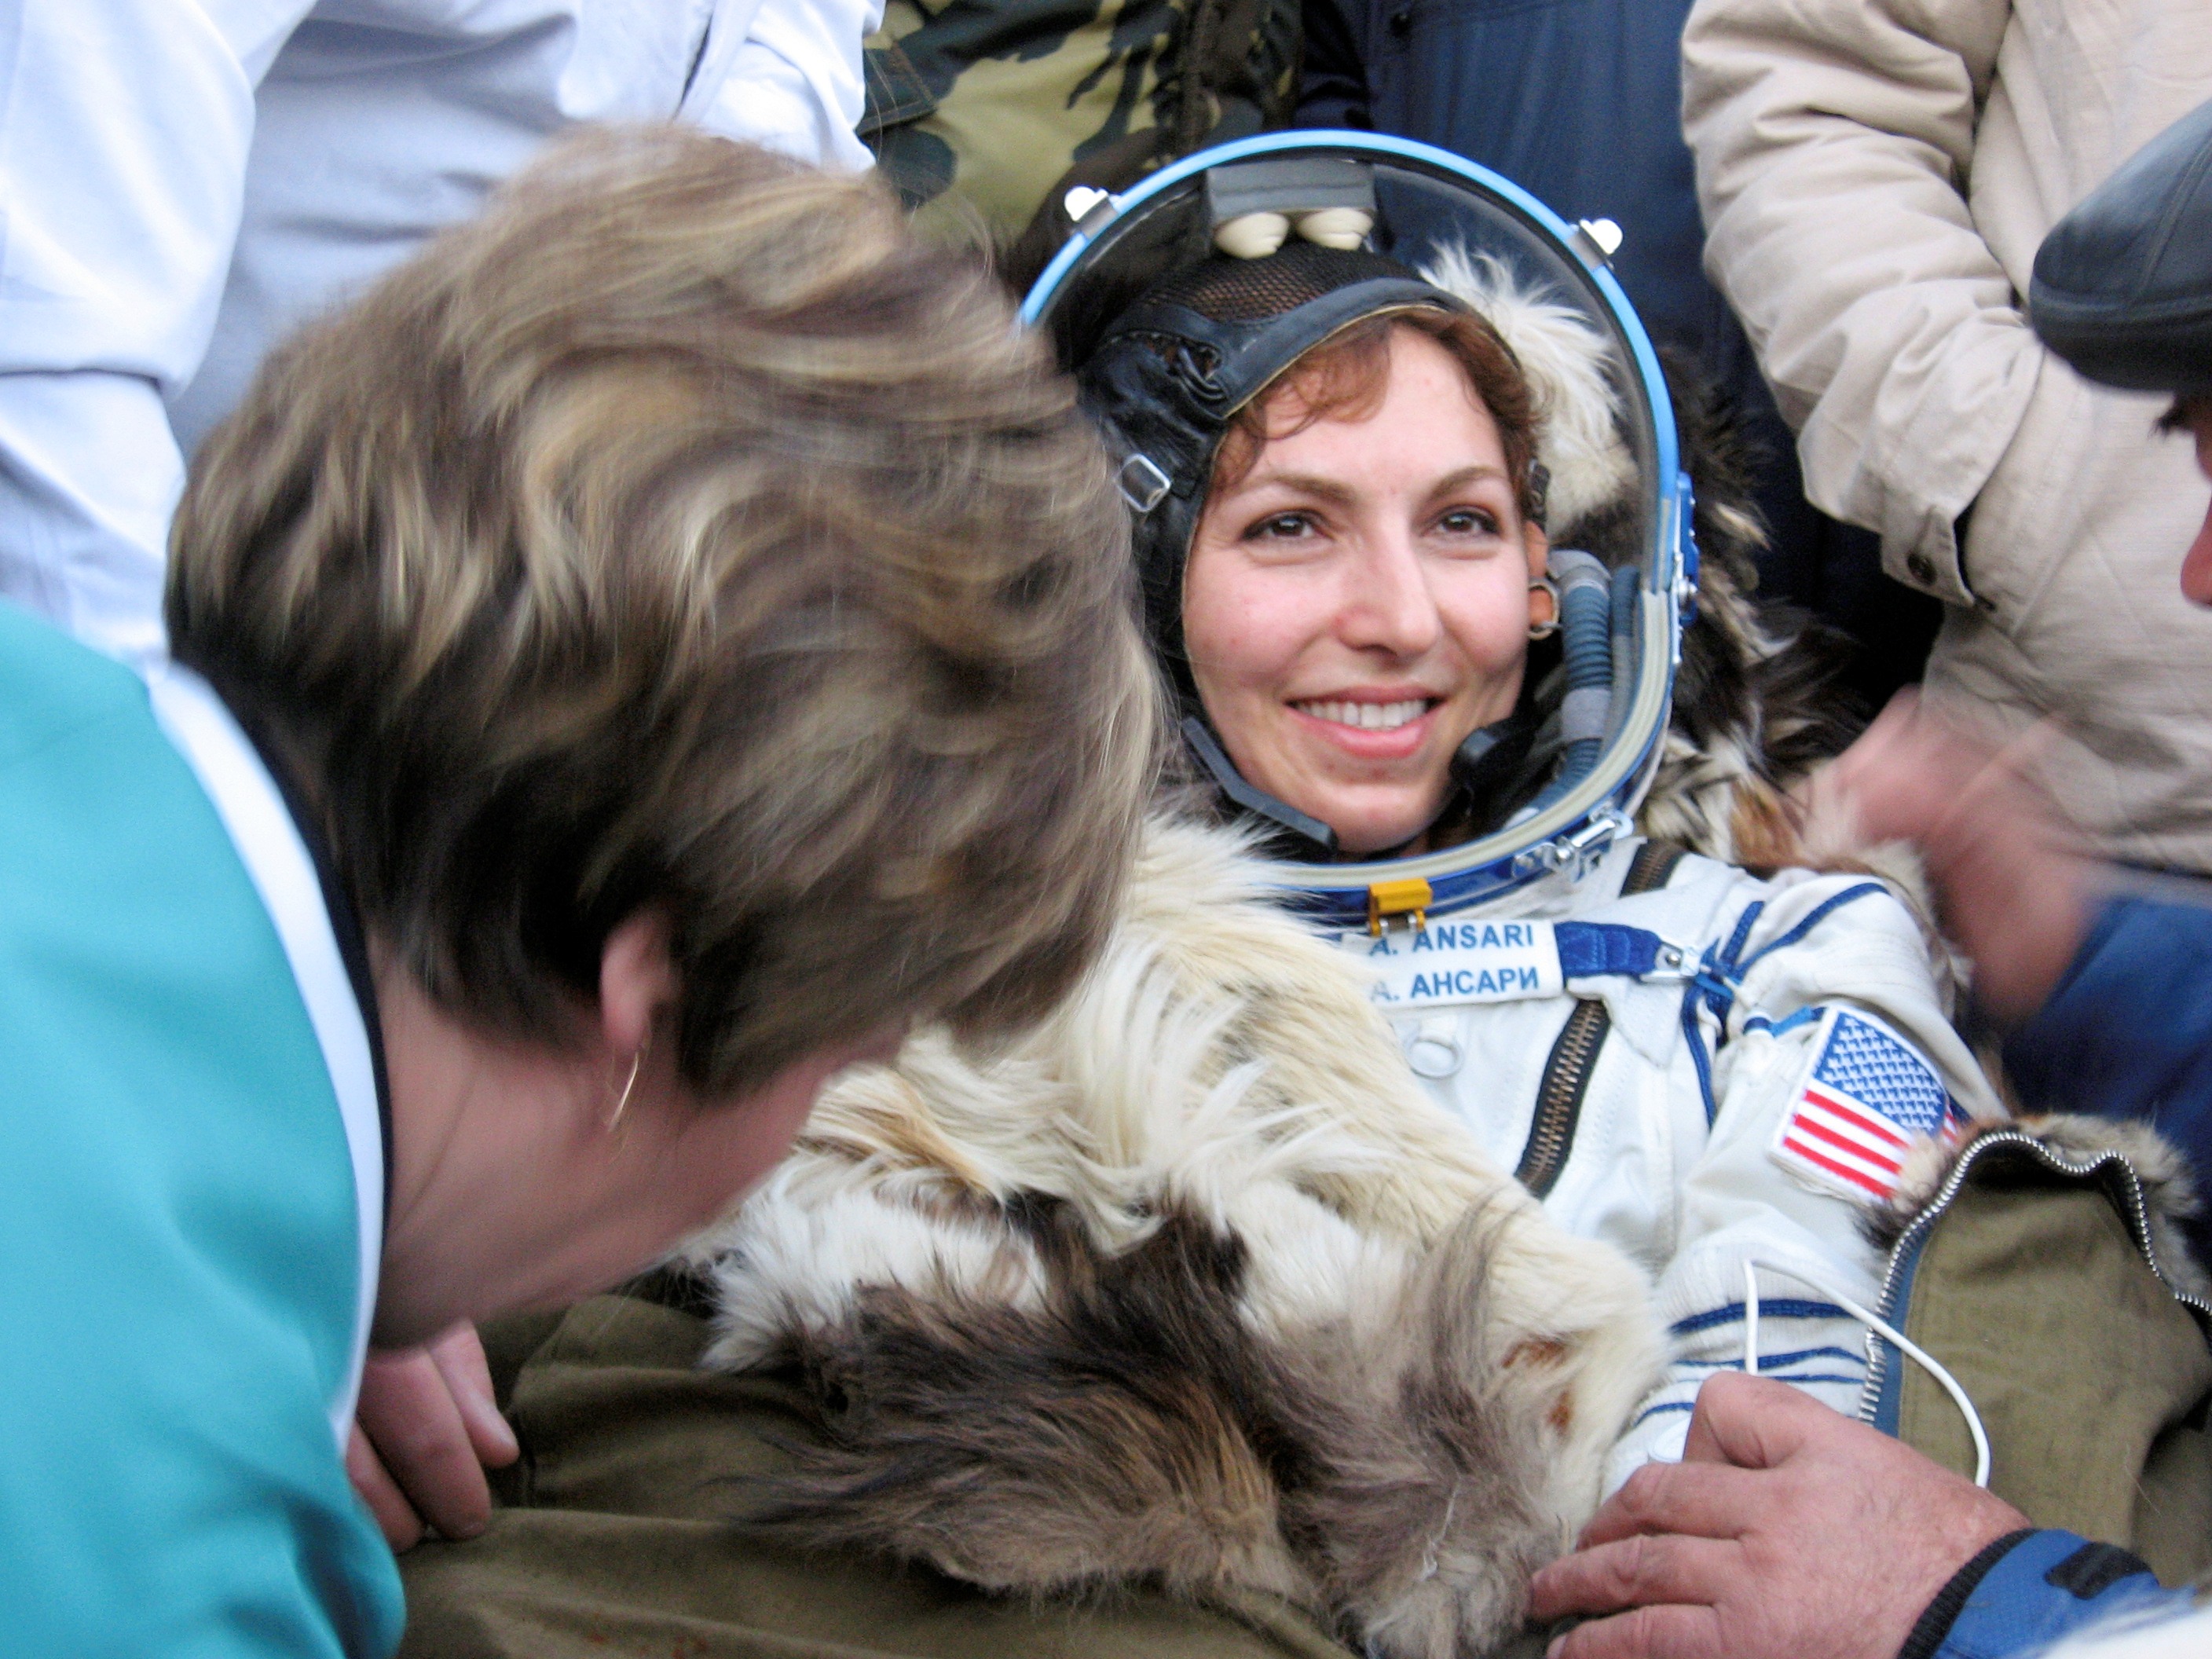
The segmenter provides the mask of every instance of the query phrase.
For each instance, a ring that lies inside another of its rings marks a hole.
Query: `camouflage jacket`
[[[907,201],[950,232],[981,230],[998,251],[1008,281],[1023,286],[1040,270],[1072,228],[1061,199],[1076,185],[1119,191],[1158,167],[1205,145],[1286,125],[1295,101],[1302,34],[1300,0],[889,0],[884,29],[866,42],[867,107],[859,131]]]

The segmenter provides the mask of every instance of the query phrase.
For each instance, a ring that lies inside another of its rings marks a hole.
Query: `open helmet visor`
[[[1437,852],[1358,862],[1287,861],[1281,878],[1328,924],[1376,926],[1390,915],[1450,911],[1561,868],[1578,868],[1627,830],[1659,757],[1696,570],[1687,478],[1680,472],[1670,406],[1651,344],[1606,263],[1610,226],[1571,227],[1510,181],[1443,150],[1382,135],[1334,131],[1267,135],[1192,155],[1120,197],[1097,198],[1024,301],[1024,319],[1048,332],[1062,364],[1084,377],[1130,506],[1155,638],[1179,639],[1180,574],[1228,418],[1302,352],[1360,317],[1415,307],[1468,305],[1498,325],[1548,408],[1538,457],[1549,477],[1554,576],[1561,580],[1571,684],[1553,687],[1547,714],[1556,747],[1573,758],[1499,828]],[[1370,225],[1360,249],[1302,254],[1293,240],[1267,261],[1275,284],[1305,283],[1315,292],[1244,307],[1198,291],[1237,222],[1264,213],[1293,226],[1351,208]],[[1188,361],[1164,379],[1158,359],[1181,349]]]

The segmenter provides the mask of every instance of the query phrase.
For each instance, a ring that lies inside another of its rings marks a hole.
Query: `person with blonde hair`
[[[461,1321],[569,1301],[634,1271],[720,1212],[781,1154],[827,1077],[927,1018],[989,1034],[1048,1008],[1091,959],[1120,899],[1153,749],[1154,705],[1127,588],[1126,532],[1097,442],[1041,345],[1021,337],[987,275],[913,240],[888,191],[705,137],[650,129],[564,148],[359,301],[274,353],[240,409],[204,448],[177,521],[167,609],[176,662],[143,680],[19,611],[0,607],[0,1523],[13,1543],[0,1578],[12,1645],[39,1653],[388,1654],[400,1633],[399,1581],[342,1461],[367,1346],[420,1344]]]

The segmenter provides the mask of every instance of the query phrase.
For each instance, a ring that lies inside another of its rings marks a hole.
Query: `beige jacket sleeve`
[[[1684,45],[1685,121],[1708,233],[1705,268],[1742,319],[1784,415],[1798,430],[1808,495],[1826,513],[1880,532],[1890,574],[1955,603],[1969,603],[1952,531],[1990,475],[2018,428],[2045,361],[2004,270],[1977,228],[1967,198],[1977,122],[2012,9],[2008,0],[1699,0],[1687,22]]]

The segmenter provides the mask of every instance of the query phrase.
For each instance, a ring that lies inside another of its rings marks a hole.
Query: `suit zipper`
[[[1610,1012],[1601,1000],[1581,1000],[1563,1026],[1550,1054],[1540,1087],[1529,1136],[1515,1176],[1539,1200],[1547,1195],[1562,1170],[1595,1065],[1610,1028]]]
[[[1609,1011],[1601,1000],[1579,1000],[1555,1041],[1540,1081],[1529,1134],[1515,1176],[1538,1200],[1546,1197],[1557,1182],[1571,1146],[1581,1108],[1611,1024]],[[1684,849],[1668,843],[1650,841],[1638,850],[1619,893],[1622,897],[1664,888],[1684,855]]]

